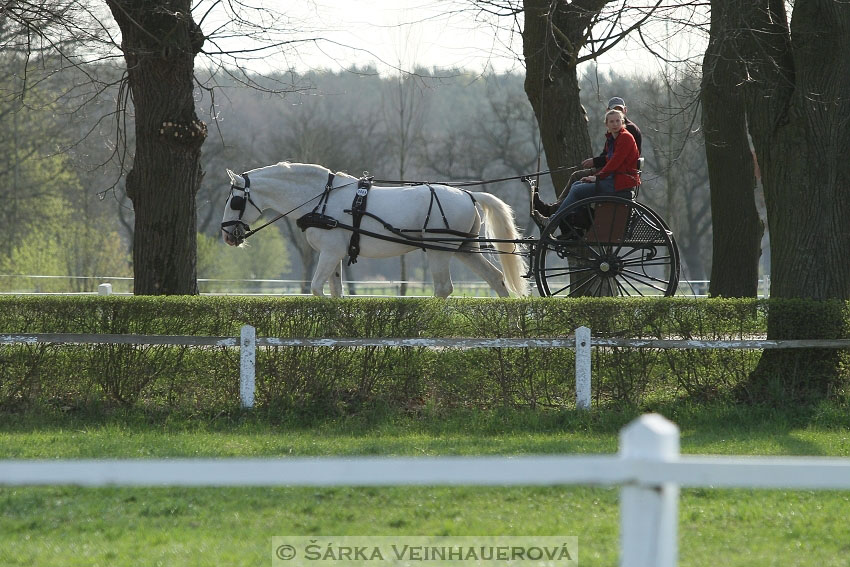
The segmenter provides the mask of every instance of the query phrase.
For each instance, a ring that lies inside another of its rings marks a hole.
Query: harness
[[[342,211],[352,215],[352,225],[345,224],[332,217],[325,214],[328,198],[332,188],[333,174],[329,174],[328,182],[318,204],[314,209],[296,220],[296,225],[303,231],[310,227],[326,230],[341,228],[352,231],[348,251],[348,265],[356,263],[360,252],[360,234],[388,241],[405,244],[414,244],[423,249],[454,251],[452,247],[430,244],[441,240],[427,238],[421,235],[428,234],[450,235],[465,238],[475,238],[477,234],[451,229],[435,188],[431,184],[426,184],[430,191],[430,202],[422,229],[398,229],[378,216],[366,210],[369,191],[372,187],[373,177],[363,177],[359,179],[357,189],[350,208]],[[361,223],[364,215],[379,222],[385,230],[398,236],[396,238],[361,229]],[[435,205],[436,204],[443,221],[444,228],[427,228]],[[476,208],[477,203],[471,191],[463,190],[470,198]],[[409,233],[419,234],[419,237]]]
[[[445,238],[428,238],[427,234],[448,235],[462,239],[475,239],[478,235],[474,233],[455,230],[450,227],[436,189],[429,183],[422,183],[430,190],[430,201],[422,229],[399,229],[374,214],[367,211],[367,200],[373,181],[372,176],[359,178],[351,208],[342,211],[352,215],[352,224],[348,225],[326,214],[330,193],[334,190],[354,183],[333,187],[335,175],[329,172],[326,184],[321,194],[270,221],[254,230],[242,220],[249,202],[259,213],[263,212],[250,196],[250,177],[243,172],[244,188],[232,183],[230,194],[230,208],[239,213],[237,219],[222,222],[221,228],[234,227],[229,231],[225,231],[240,244],[249,236],[310,202],[318,197],[319,201],[312,211],[298,218],[295,224],[303,231],[312,227],[328,230],[342,228],[352,232],[348,248],[349,265],[357,262],[360,251],[360,234],[382,240],[419,247],[423,250],[456,251],[456,247],[450,246]],[[381,224],[384,229],[395,236],[368,231],[360,228],[363,216],[367,216]],[[443,222],[443,228],[427,228],[436,204]],[[460,189],[471,198],[474,208],[479,206],[471,192],[465,189]]]
[[[329,172],[327,181],[318,203],[310,213],[307,213],[296,219],[296,225],[304,232],[307,228],[314,227],[328,230],[337,227],[337,220],[324,214],[327,206],[329,197],[335,176],[332,172]],[[321,212],[317,211],[321,206]]]
[[[360,238],[360,226],[362,218],[366,210],[366,204],[369,191],[372,185],[372,177],[359,178],[357,189],[352,204],[351,208],[343,211],[352,215],[354,229],[351,234],[348,252],[349,256],[348,265],[355,263],[360,252],[359,240]]]

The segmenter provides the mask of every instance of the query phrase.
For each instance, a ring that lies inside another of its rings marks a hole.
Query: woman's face
[[[606,120],[606,127],[608,131],[612,134],[618,132],[622,129],[623,121],[621,115],[616,113],[608,116]]]

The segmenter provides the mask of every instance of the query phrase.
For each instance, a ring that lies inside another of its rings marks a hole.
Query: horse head
[[[259,217],[262,211],[251,198],[250,185],[250,180],[247,174],[239,175],[228,169],[227,172],[231,182],[230,191],[225,206],[221,227],[223,240],[230,246],[240,246],[251,232],[249,225]]]

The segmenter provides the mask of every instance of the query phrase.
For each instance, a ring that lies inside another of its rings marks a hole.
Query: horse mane
[[[283,160],[273,165],[290,169],[294,166],[303,166],[317,169],[326,171],[331,174],[331,170],[323,165],[298,162],[294,162],[287,160]],[[343,170],[341,171],[334,172],[335,175],[340,175],[348,177],[357,177]]]

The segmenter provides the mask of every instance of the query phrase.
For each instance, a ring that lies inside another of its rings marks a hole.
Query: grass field
[[[617,488],[560,487],[483,488],[479,487],[353,488],[92,488],[60,487],[0,488],[0,565],[126,566],[133,565],[271,565],[271,537],[285,535],[558,535],[579,537],[579,563],[585,566],[616,566],[618,555],[618,492]],[[262,414],[209,417],[160,415],[137,412],[86,415],[0,414],[0,458],[45,458],[235,456],[529,454],[616,452],[618,430],[639,413],[633,409],[607,410],[584,414],[574,412],[488,411],[411,416],[377,412],[341,419],[289,420]],[[683,489],[680,507],[680,566],[850,566],[850,492],[717,490]],[[683,453],[850,456],[850,412],[846,406],[824,405],[816,408],[779,410],[727,407],[673,406],[654,408],[681,426]]]

